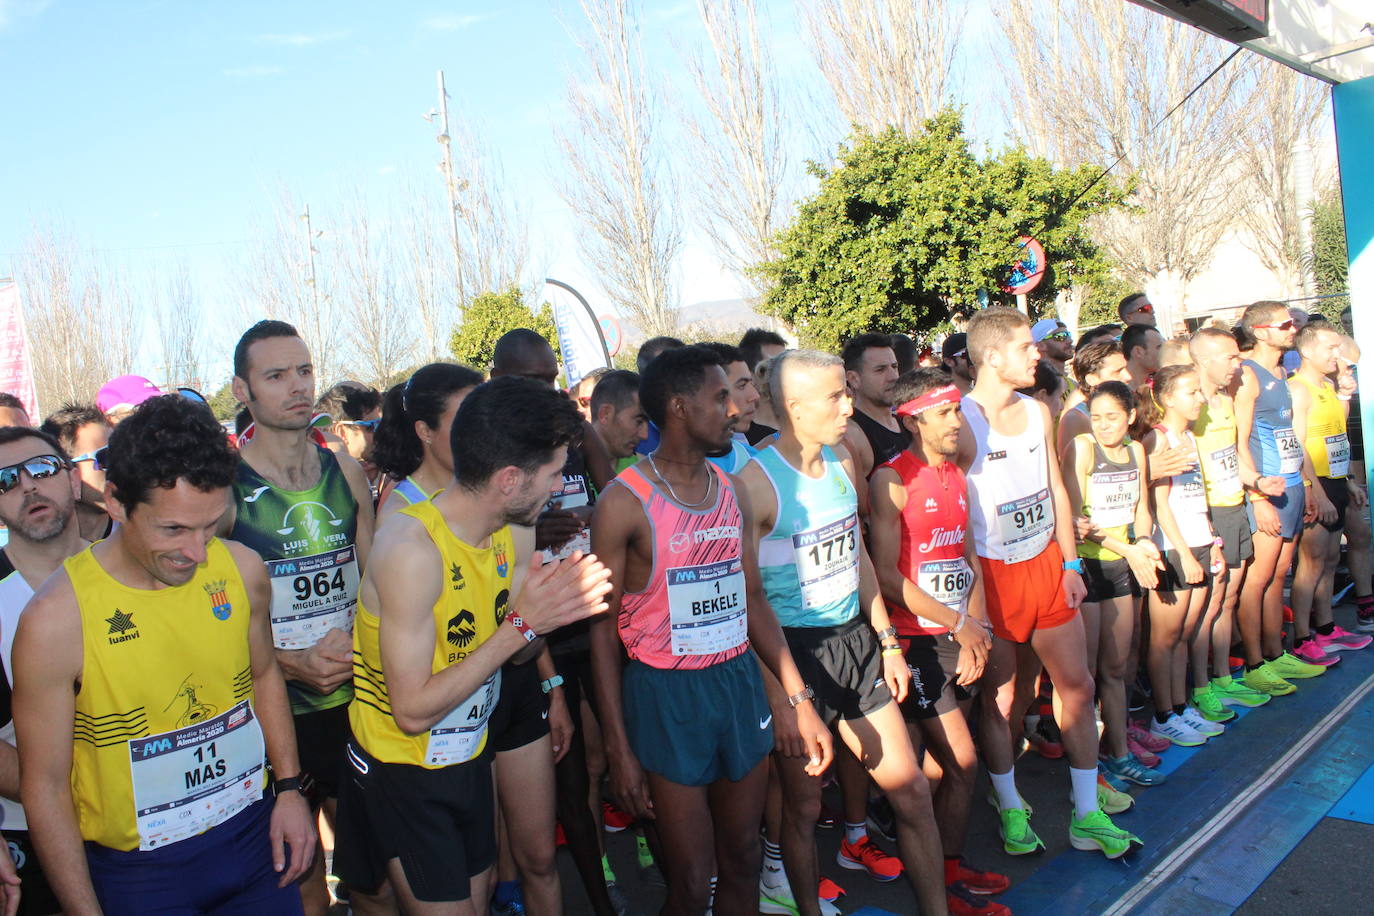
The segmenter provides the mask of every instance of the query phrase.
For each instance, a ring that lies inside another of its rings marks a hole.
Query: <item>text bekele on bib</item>
[[[1003,562],[1012,564],[1036,558],[1049,544],[1054,529],[1054,516],[1050,489],[1044,488],[1034,494],[997,506],[997,521],[1004,552]]]
[[[743,644],[747,639],[747,625],[745,583],[741,559],[735,558],[703,565],[668,568],[665,572],[669,605],[671,650],[674,655],[708,655],[727,652]]]
[[[169,732],[129,740],[130,768],[140,850],[151,850],[194,836],[222,823],[263,797],[265,749],[261,728],[250,702],[246,699],[222,714]]]
[[[918,586],[937,601],[957,613],[964,611],[973,583],[973,575],[964,556],[953,559],[921,562],[918,573]],[[944,625],[917,615],[917,622],[924,628],[937,628]]]
[[[288,650],[310,648],[334,628],[351,633],[360,578],[355,547],[350,546],[307,557],[266,561],[272,588],[271,618],[274,646],[279,649]]]
[[[429,730],[425,759],[430,766],[444,766],[465,763],[477,756],[491,716],[500,694],[501,672],[498,668],[473,694],[459,704]]]
[[[1116,528],[1130,524],[1134,519],[1140,491],[1139,472],[1133,468],[1128,470],[1094,473],[1091,478],[1092,501],[1090,507],[1092,522],[1102,528]]]
[[[859,583],[859,567],[857,549],[858,516],[855,512],[845,518],[818,528],[794,534],[792,542],[803,607],[805,611],[828,606],[855,593]]]

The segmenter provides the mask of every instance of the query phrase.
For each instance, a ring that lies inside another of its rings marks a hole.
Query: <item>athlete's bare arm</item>
[[[747,599],[748,635],[755,653],[783,689],[785,696],[794,696],[804,691],[806,686],[798,671],[762,584],[757,555],[760,528],[754,520],[748,487],[736,477],[731,476],[742,519],[741,547]],[[795,717],[775,715],[774,730],[782,751],[787,756],[809,758],[805,771],[816,777],[828,767],[833,756],[833,746],[831,734],[808,699],[795,706]]]
[[[566,703],[564,689],[560,685],[547,692],[548,704],[548,719],[555,763],[559,762],[568,752],[574,727],[572,717]],[[518,593],[524,582],[524,570],[531,556],[536,552],[534,528],[530,527],[510,525],[513,547],[511,592]],[[532,655],[541,681],[551,680],[558,673],[550,654],[545,637],[541,635],[513,657],[512,661],[518,664],[526,663],[528,657]]]
[[[376,518],[373,506],[370,486],[365,472],[359,462],[348,454],[337,455],[338,463],[357,505],[357,515],[355,544],[360,574],[365,572],[373,541],[376,524]]]
[[[1177,553],[1188,584],[1195,584],[1203,580],[1204,573],[1183,538],[1169,502],[1169,497],[1172,487],[1172,478],[1167,477],[1152,481],[1151,486],[1154,508],[1154,517],[1168,544],[1173,545]],[[1147,435],[1145,445],[1152,455],[1169,448],[1166,438],[1157,431],[1153,430]]]
[[[13,713],[22,771],[21,798],[29,823],[29,832],[50,884],[66,914],[77,916],[100,913],[89,872],[72,795],[71,779],[76,695],[79,688],[83,662],[82,629],[74,591],[65,572],[60,570],[39,588],[20,619],[13,650],[15,683]]]
[[[857,473],[857,460],[849,447],[847,439],[842,439],[834,447],[835,454],[844,466],[852,481],[857,493],[858,509],[861,520],[867,522],[870,510],[869,502],[870,498],[869,492],[870,484],[868,477]]]
[[[1065,441],[1061,436],[1060,458],[1061,472],[1067,497],[1076,521],[1083,516],[1085,483],[1091,470],[1092,449],[1080,447],[1080,442],[1076,436]],[[1092,534],[1088,534],[1084,539],[1099,540]],[[1080,534],[1083,528],[1078,527]]]
[[[1067,407],[1061,414],[1058,422],[1057,437],[1058,453],[1063,454],[1067,453],[1070,445],[1079,434],[1092,432],[1090,419],[1084,412],[1072,407]]]
[[[291,710],[282,673],[277,664],[272,638],[270,614],[271,588],[262,560],[254,551],[233,541],[224,541],[239,570],[250,601],[248,637],[253,683],[253,707],[261,727],[268,760],[277,779],[299,775],[301,771]],[[318,841],[309,805],[301,792],[284,792],[274,801],[269,831],[274,868],[280,875],[278,886],[285,887],[310,869]]]
[[[1068,499],[1053,439],[1053,426],[1048,408],[1038,401],[1028,400],[1027,404],[1041,413],[1044,435],[1048,476],[1055,508],[1055,536],[1066,563],[1077,556],[1074,511]],[[1063,572],[1063,585],[1066,602],[1072,608],[1077,608],[1086,596],[1086,587],[1080,574],[1066,568]]]
[[[1237,430],[1237,452],[1241,478],[1246,488],[1257,489],[1257,480],[1261,476],[1259,463],[1250,451],[1250,439],[1254,426],[1255,407],[1259,392],[1258,380],[1253,370],[1247,366],[1242,366],[1239,374],[1240,378],[1239,386],[1234,399],[1234,414]]]
[[[875,457],[867,438],[862,429],[851,417],[847,422],[844,441],[854,463],[855,471],[866,480],[872,472],[875,462]]]

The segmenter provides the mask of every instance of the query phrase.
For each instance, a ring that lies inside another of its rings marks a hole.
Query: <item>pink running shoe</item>
[[[1307,663],[1325,667],[1329,667],[1339,662],[1340,658],[1338,654],[1328,654],[1316,643],[1315,639],[1310,639],[1290,653],[1300,660]]]
[[[1134,721],[1129,721],[1127,728],[1128,746],[1132,741],[1139,747],[1153,754],[1157,754],[1173,746],[1169,739],[1162,739],[1150,733],[1148,729],[1141,726]],[[1132,749],[1139,757],[1139,752]]]
[[[1366,635],[1352,633],[1337,625],[1330,635],[1324,636],[1314,631],[1312,640],[1328,655],[1338,652],[1349,650],[1358,650],[1366,648],[1374,641],[1374,637]]]
[[[1156,754],[1134,740],[1128,736],[1127,741],[1128,751],[1136,757],[1142,765],[1148,768],[1153,769],[1159,766],[1161,762],[1161,758]]]

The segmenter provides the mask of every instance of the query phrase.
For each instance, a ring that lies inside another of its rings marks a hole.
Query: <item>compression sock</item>
[[[845,841],[852,844],[859,842],[867,837],[866,823],[862,821],[856,824],[845,821]]]
[[[1315,628],[1316,633],[1325,636],[1330,636],[1334,632],[1335,624],[1334,621],[1321,625],[1320,625]]]
[[[1096,768],[1080,769],[1069,767],[1074,805],[1077,818],[1081,820],[1091,814],[1098,809],[1097,788],[1098,772]]]
[[[1178,715],[1182,716],[1186,708],[1186,704],[1175,704],[1173,707],[1173,712]]]
[[[1000,807],[1003,810],[1024,807],[1015,784],[1014,768],[1003,775],[989,772],[990,780],[997,795]]]

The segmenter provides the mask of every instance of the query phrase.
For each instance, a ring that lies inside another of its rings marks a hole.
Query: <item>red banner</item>
[[[36,423],[41,419],[42,415],[38,410],[31,360],[17,284],[8,280],[0,280],[0,390],[13,394],[23,403],[30,418]]]

